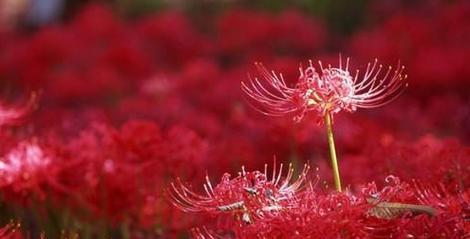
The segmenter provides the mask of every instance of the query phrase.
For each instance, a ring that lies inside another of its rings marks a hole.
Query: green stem
[[[331,114],[330,112],[326,112],[324,117],[325,125],[327,132],[328,142],[330,154],[330,158],[332,166],[334,179],[335,187],[338,192],[342,191],[341,187],[341,183],[339,170],[336,153],[334,140],[332,124]]]

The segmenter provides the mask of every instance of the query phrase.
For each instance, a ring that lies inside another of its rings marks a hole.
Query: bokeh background
[[[240,89],[240,82],[257,73],[252,64],[260,61],[293,82],[298,78],[298,65],[311,59],[337,64],[338,56],[351,57],[353,68],[361,69],[376,58],[385,64],[404,63],[410,84],[399,99],[379,109],[340,114],[334,119],[338,153],[344,183],[353,191],[361,185],[375,180],[380,186],[386,176],[393,174],[405,179],[416,179],[446,183],[451,191],[467,190],[470,182],[470,17],[470,1],[430,0],[406,1],[369,0],[261,1],[218,0],[195,1],[181,0],[118,0],[112,1],[36,0],[1,0],[0,5],[0,101],[8,105],[20,105],[34,94],[38,95],[35,110],[19,125],[2,127],[0,133],[0,223],[21,222],[23,234],[36,239],[42,231],[49,239],[78,234],[82,238],[163,238],[186,237],[189,228],[204,221],[201,217],[181,213],[167,202],[165,191],[169,182],[179,177],[199,190],[206,174],[216,181],[226,172],[235,175],[242,165],[251,170],[262,170],[265,163],[288,162],[300,165],[306,162],[316,166],[324,188],[332,184],[324,129],[308,118],[297,124],[290,119],[265,117],[248,106]]]

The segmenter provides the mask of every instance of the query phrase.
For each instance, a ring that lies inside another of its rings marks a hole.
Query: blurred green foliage
[[[353,0],[355,1],[347,0],[314,0],[310,1],[304,0],[300,0],[301,9],[305,9],[313,15],[321,17],[330,28],[331,29],[337,32],[344,33],[352,33],[363,21],[366,14],[368,4],[369,0]]]
[[[359,27],[364,20],[367,10],[366,8],[370,0],[292,0],[290,1],[280,0],[187,0],[111,0],[105,1],[117,9],[116,10],[125,16],[130,17],[136,17],[153,13],[157,11],[168,9],[176,9],[184,11],[191,16],[202,16],[206,17],[218,14],[226,10],[234,8],[244,8],[272,12],[276,13],[285,9],[297,9],[307,14],[310,14],[322,20],[329,28],[333,33],[342,34],[349,34]],[[68,0],[66,4],[75,8],[89,1],[74,1]]]

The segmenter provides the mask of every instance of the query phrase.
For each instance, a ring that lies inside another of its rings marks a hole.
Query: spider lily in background
[[[0,127],[7,125],[14,125],[22,122],[22,121],[29,113],[35,109],[37,102],[38,95],[36,92],[32,92],[30,97],[29,100],[21,105],[8,105],[0,100]]]
[[[272,116],[293,116],[294,121],[298,122],[304,117],[306,113],[312,111],[322,118],[327,131],[328,140],[336,190],[341,192],[341,184],[334,142],[332,123],[332,116],[343,110],[353,112],[360,108],[373,108],[382,106],[397,98],[406,86],[406,80],[407,76],[403,74],[404,67],[399,62],[395,68],[390,66],[385,69],[375,58],[374,63],[368,63],[363,74],[358,69],[353,75],[349,70],[349,57],[344,65],[340,56],[338,67],[327,66],[325,68],[319,60],[317,69],[310,60],[307,68],[299,67],[300,76],[297,83],[292,87],[287,85],[282,75],[273,71],[269,71],[260,63],[255,63],[262,80],[257,78],[251,79],[248,83],[242,82],[242,89],[253,102],[254,107],[264,114]]]

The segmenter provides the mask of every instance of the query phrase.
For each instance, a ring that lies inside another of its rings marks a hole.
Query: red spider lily
[[[435,184],[419,182],[415,180],[410,183],[402,182],[396,177],[388,177],[386,181],[392,184],[385,187],[378,193],[374,182],[363,189],[363,193],[380,198],[397,202],[411,203],[419,208],[419,205],[427,205],[432,207],[435,212],[429,213],[433,216],[419,215],[413,215],[413,210],[405,213],[400,209],[391,211],[384,212],[390,214],[399,213],[387,220],[369,222],[370,234],[375,238],[402,238],[406,237],[413,238],[464,238],[469,235],[470,229],[467,221],[470,215],[469,208],[470,202],[469,191],[453,194],[446,189],[442,183]]]
[[[298,193],[302,192],[306,185],[310,181],[307,180],[310,167],[306,164],[301,173],[296,180],[292,181],[294,169],[291,163],[287,170],[287,175],[283,176],[283,165],[281,164],[279,170],[274,166],[271,179],[268,176],[268,168],[266,164],[263,172],[256,171],[250,172],[245,172],[244,166],[236,178],[230,179],[231,175],[227,173],[223,175],[220,183],[215,187],[213,187],[207,175],[204,189],[207,195],[201,195],[194,192],[179,180],[175,183],[172,183],[169,192],[169,196],[173,204],[180,209],[186,212],[203,212],[216,215],[230,213],[234,215],[237,222],[242,222],[246,224],[250,224],[254,221],[269,214],[275,213],[284,208],[289,207],[290,203],[295,199]]]
[[[470,2],[433,3],[423,8],[419,0],[411,9],[389,9],[393,15],[380,14],[372,27],[354,32],[349,37],[338,39],[309,16],[290,10],[272,14],[242,10],[189,18],[179,12],[161,12],[157,15],[130,22],[120,19],[107,7],[94,5],[81,10],[77,18],[32,31],[0,34],[0,88],[13,94],[19,89],[39,88],[44,90],[44,107],[36,114],[30,127],[12,130],[0,130],[0,162],[8,163],[12,155],[21,155],[25,162],[35,162],[33,154],[26,152],[35,146],[18,146],[24,144],[37,145],[51,161],[46,167],[28,168],[13,181],[0,186],[3,219],[9,218],[10,206],[26,196],[36,195],[36,187],[52,202],[15,207],[13,218],[27,218],[25,231],[37,232],[52,227],[52,221],[77,221],[79,234],[104,229],[109,225],[117,230],[106,234],[120,237],[118,231],[130,231],[129,238],[176,238],[196,219],[164,203],[160,187],[175,174],[197,186],[206,168],[212,172],[229,172],[233,165],[262,166],[264,159],[272,154],[320,163],[324,152],[314,147],[321,145],[319,129],[310,123],[290,124],[291,118],[271,122],[249,117],[244,106],[239,103],[238,81],[246,72],[246,61],[263,58],[276,73],[282,72],[287,88],[291,87],[300,94],[294,103],[302,109],[288,113],[297,116],[322,114],[329,99],[335,107],[330,110],[356,110],[348,99],[355,72],[350,70],[351,80],[331,79],[334,71],[328,66],[326,75],[314,61],[316,75],[305,63],[301,73],[304,83],[296,87],[298,58],[322,52],[326,43],[332,48],[343,48],[363,63],[376,56],[384,60],[400,58],[417,87],[401,103],[370,116],[376,120],[345,114],[335,132],[342,158],[341,167],[344,180],[353,193],[326,193],[300,189],[294,199],[283,201],[286,210],[265,212],[261,218],[255,213],[245,213],[242,209],[222,212],[218,207],[226,210],[237,205],[237,197],[214,205],[215,211],[199,213],[223,219],[215,227],[203,216],[195,220],[206,222],[191,232],[197,238],[310,238],[314,237],[401,238],[419,237],[452,238],[452,229],[470,231],[469,222],[457,217],[470,197],[465,192],[470,184],[469,148],[470,128],[468,83],[470,72],[466,59],[470,52],[468,34]],[[383,219],[364,216],[370,207],[358,192],[362,183],[381,179],[392,173],[405,180],[415,179],[444,184],[447,194],[439,186],[392,185],[389,192],[377,190],[373,194],[382,202],[428,205],[438,210],[439,215],[404,215],[398,219]],[[425,132],[441,136],[457,136],[463,141],[457,144],[440,141],[416,140]],[[130,124],[122,128],[112,127],[130,119],[146,119],[163,127],[161,131],[148,124]],[[282,100],[286,98],[260,75],[259,81],[266,90]],[[31,133],[37,134],[38,141],[21,143]],[[102,128],[82,128],[102,121],[108,123]],[[259,194],[261,202],[249,204],[255,207],[270,203]],[[0,109],[20,110],[22,105],[7,105]],[[100,222],[90,228],[85,227],[87,219]],[[267,111],[267,107],[250,98],[257,108]],[[385,66],[377,78],[376,86],[387,72]],[[5,125],[21,123],[23,117],[14,118]],[[345,60],[339,65],[334,61],[333,66],[346,71]],[[359,85],[365,75],[365,66],[357,80]],[[58,135],[49,135],[62,127],[66,130]],[[55,216],[64,209],[65,219]],[[197,19],[215,24],[198,24]],[[384,85],[393,77],[393,68]],[[317,93],[308,92],[311,84]],[[316,80],[314,84],[307,81],[309,77]],[[392,94],[379,102],[394,98]],[[225,219],[233,224],[222,225]],[[332,83],[325,86],[326,77]]]
[[[306,69],[299,67],[300,75],[298,81],[294,87],[289,87],[285,81],[282,74],[277,74],[273,71],[269,72],[260,62],[255,64],[262,78],[267,82],[267,86],[261,82],[257,77],[248,84],[242,81],[242,89],[250,98],[256,102],[256,108],[264,114],[273,116],[294,115],[294,121],[300,121],[308,111],[316,111],[319,115],[323,116],[327,113],[337,113],[343,110],[352,112],[359,108],[373,108],[381,106],[393,100],[399,95],[406,85],[405,80],[407,76],[403,74],[404,67],[398,63],[394,71],[390,65],[385,71],[383,66],[378,64],[377,60],[368,64],[364,74],[360,75],[358,69],[354,75],[349,72],[349,57],[344,66],[340,58],[339,63],[339,67],[336,68],[329,65],[325,68],[319,60],[319,73],[311,61]]]
[[[26,196],[31,196],[30,193],[34,193],[41,198],[45,197],[43,186],[52,180],[54,171],[52,167],[52,158],[44,148],[33,140],[20,142],[19,145],[12,149],[0,159],[0,190],[3,194],[5,198],[13,197],[12,201],[18,201],[18,195],[20,200],[29,198]]]
[[[4,181],[1,185],[7,184],[12,182],[21,177],[24,176],[30,172],[33,172],[47,166],[51,162],[44,154],[42,150],[38,145],[29,143],[25,143],[16,148],[9,152],[0,162],[0,174],[4,180]]]
[[[363,150],[360,154],[350,155],[345,155],[342,162],[343,176],[346,181],[354,185],[368,181],[372,181],[377,180],[391,173],[399,177],[404,180],[409,180],[414,179],[433,182],[441,182],[445,184],[447,189],[452,192],[458,192],[470,186],[470,147],[463,145],[454,138],[442,139],[429,135],[411,141],[401,140],[388,134],[386,137],[382,137],[381,142],[375,142],[375,139],[367,146]],[[320,172],[320,176],[327,175],[327,172]]]
[[[214,230],[206,227],[193,228],[191,232],[194,238],[204,239],[217,238],[404,238],[414,236],[411,238],[460,238],[468,233],[468,226],[466,222],[468,218],[468,193],[454,195],[447,193],[445,189],[416,182],[410,184],[400,181],[397,177],[389,176],[386,180],[389,184],[379,191],[374,183],[364,186],[359,193],[346,192],[342,193],[330,193],[318,190],[311,186],[299,191],[289,200],[287,205],[260,215],[260,210],[252,212],[243,204],[232,204],[227,206],[217,207],[217,201],[218,189],[232,187],[231,192],[237,195],[241,194],[240,186],[228,185],[223,182],[212,190],[210,183],[206,184],[207,197],[196,194],[183,186],[173,187],[173,204],[186,211],[212,213],[219,210],[219,217],[224,217],[228,220],[234,219],[253,218],[249,223],[218,224]],[[380,202],[391,200],[399,203],[391,204],[385,207],[381,204],[370,202],[371,197]],[[263,194],[255,195],[247,193],[252,201],[263,200]],[[423,208],[428,209],[428,204],[437,210],[430,213],[417,212]],[[233,181],[241,179],[243,173]],[[229,211],[233,212],[231,214],[223,213]],[[216,201],[212,205],[209,201]]]
[[[161,187],[169,175],[176,174],[192,176],[203,175],[199,165],[204,165],[203,159],[207,147],[205,142],[193,131],[181,126],[176,126],[166,130],[161,130],[157,124],[147,121],[135,121],[127,121],[120,129],[104,123],[95,125],[82,131],[79,137],[60,137],[52,136],[49,144],[57,160],[53,162],[60,168],[57,178],[60,184],[55,187],[59,192],[55,195],[60,204],[70,207],[74,212],[85,211],[90,212],[94,217],[88,220],[105,219],[114,225],[127,220],[131,225],[146,228],[156,224],[156,214],[164,214],[168,218],[173,213],[167,209],[168,205],[161,203]],[[177,225],[182,224],[183,219],[171,224]],[[166,225],[170,224],[169,220],[165,220]]]

